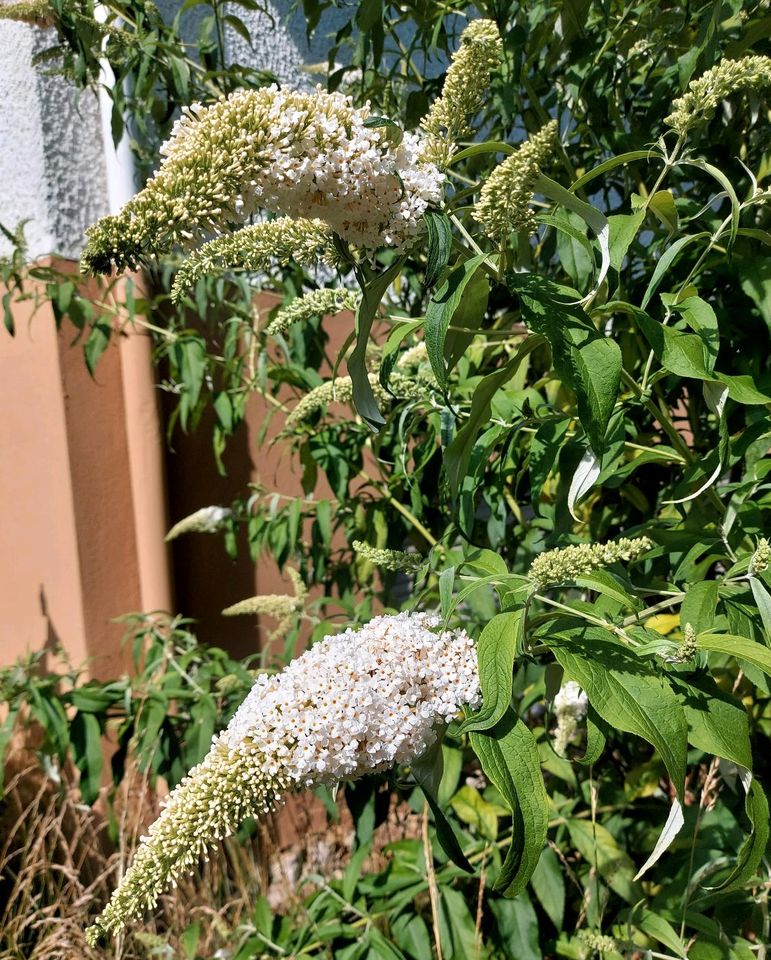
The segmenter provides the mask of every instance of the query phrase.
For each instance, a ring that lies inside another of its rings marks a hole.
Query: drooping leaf
[[[425,285],[428,289],[434,285],[442,272],[447,265],[452,247],[452,232],[449,219],[446,214],[442,212],[429,210],[423,215],[426,226],[428,243],[427,252],[427,262],[425,280]]]
[[[447,388],[448,360],[445,347],[448,329],[456,314],[461,313],[460,325],[471,327],[478,324],[486,310],[489,285],[485,276],[478,272],[487,255],[482,254],[465,261],[452,269],[430,299],[426,309],[425,328],[425,340],[429,358],[434,375],[442,388]]]
[[[727,878],[715,887],[708,889],[728,890],[741,888],[753,878],[765,854],[770,832],[769,815],[769,804],[764,792],[757,780],[753,779],[747,790],[745,800],[745,813],[750,823],[750,832],[738,853],[735,866]]]
[[[457,496],[466,473],[473,448],[479,434],[489,419],[492,399],[496,392],[513,377],[522,361],[534,350],[543,343],[543,338],[536,336],[529,336],[521,344],[514,355],[503,367],[484,377],[477,386],[472,398],[471,408],[468,418],[445,451],[444,460],[448,479],[453,497]]]
[[[360,282],[363,295],[356,315],[356,344],[348,360],[348,371],[352,379],[353,403],[357,411],[375,433],[384,425],[385,421],[378,407],[369,379],[366,364],[366,356],[372,324],[378,309],[388,287],[400,272],[405,258],[400,258],[381,274],[365,282]]]
[[[536,866],[545,842],[548,823],[548,800],[541,771],[537,744],[532,733],[520,718],[510,709],[496,727],[483,732],[471,732],[470,737],[471,744],[486,774],[510,806],[513,820],[512,840],[495,886],[507,897],[515,897],[528,883]]]

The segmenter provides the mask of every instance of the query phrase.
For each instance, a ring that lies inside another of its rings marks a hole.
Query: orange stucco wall
[[[147,373],[149,402],[155,412],[146,428],[145,457],[137,457],[137,438],[131,446],[126,404],[135,404],[136,382],[124,383],[126,368],[135,381],[126,357],[125,337],[115,337],[99,361],[95,379],[88,374],[76,330],[66,322],[58,332],[47,303],[34,310],[29,302],[14,305],[16,336],[0,333],[0,546],[0,662],[7,663],[31,649],[60,644],[76,665],[88,661],[94,675],[115,676],[128,665],[120,643],[124,628],[112,621],[123,613],[143,609],[148,594],[161,602],[155,606],[169,607],[168,571],[163,570],[150,591],[143,589],[139,545],[148,538],[136,500],[159,486],[161,479],[150,474],[162,464],[158,443],[159,425],[150,369]],[[154,518],[158,557],[165,558],[163,540],[165,519]],[[140,343],[131,347],[142,350],[148,369],[150,362],[149,350]]]
[[[176,433],[170,450],[163,439],[165,430],[146,334],[115,335],[90,378],[75,331],[67,325],[58,333],[49,307],[15,304],[16,336],[0,331],[0,577],[0,665],[45,644],[61,644],[76,665],[89,661],[92,674],[104,677],[117,675],[129,666],[120,642],[124,631],[113,619],[133,611],[169,610],[196,619],[198,636],[242,656],[260,650],[262,636],[256,617],[222,618],[222,608],[257,593],[286,592],[290,589],[272,560],[251,564],[243,535],[239,559],[229,560],[218,535],[181,536],[168,550],[163,537],[170,524],[205,505],[227,505],[246,494],[249,482],[261,481],[268,489],[301,496],[300,474],[284,446],[258,442],[268,408],[256,395],[249,405],[246,424],[230,441],[224,457],[228,472],[224,478],[217,473],[206,420],[191,434]],[[342,339],[350,324],[342,320],[334,322],[332,340]],[[262,297],[261,309],[269,310],[276,298]],[[275,419],[269,437],[281,427]]]

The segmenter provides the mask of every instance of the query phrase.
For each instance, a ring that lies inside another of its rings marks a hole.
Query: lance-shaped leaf
[[[551,347],[555,371],[576,396],[579,418],[594,451],[599,456],[603,451],[607,429],[618,395],[622,366],[621,352],[615,341],[601,334],[581,307],[574,302],[566,289],[544,278],[528,274],[510,274],[507,279],[509,286],[519,295],[522,306],[522,318],[530,328],[546,337]]]
[[[516,651],[521,643],[524,632],[525,610],[519,610],[498,614],[485,627],[477,643],[477,655],[483,702],[481,709],[462,724],[461,732],[486,730],[496,725],[501,719],[511,703],[513,680],[513,667]]]
[[[649,665],[613,639],[602,628],[587,628],[571,635],[548,641],[556,658],[568,678],[577,682],[586,693],[593,708],[610,727],[640,736],[657,748],[678,795],[682,797],[686,768],[688,726],[683,708],[667,681]]]
[[[437,381],[442,388],[446,388],[447,375],[452,366],[453,360],[457,361],[457,351],[453,351],[453,356],[448,356],[447,343],[448,331],[451,321],[457,326],[473,331],[477,329],[486,311],[489,292],[489,284],[484,274],[478,271],[487,256],[483,254],[465,261],[452,269],[430,299],[426,311],[424,334],[430,363]]]
[[[366,364],[366,353],[373,321],[387,288],[400,272],[404,262],[403,257],[396,261],[383,273],[365,282],[360,282],[363,295],[356,315],[356,344],[348,360],[348,370],[352,380],[353,402],[357,411],[375,433],[384,425],[385,421],[380,411],[369,380]]]
[[[496,727],[484,732],[471,732],[470,737],[471,745],[478,757],[485,773],[506,800],[512,811],[512,839],[495,887],[507,897],[515,897],[528,883],[537,864],[546,839],[548,823],[548,800],[541,770],[537,744],[529,728],[510,708]]]

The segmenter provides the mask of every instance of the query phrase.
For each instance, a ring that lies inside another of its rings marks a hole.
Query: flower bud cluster
[[[591,950],[601,953],[617,952],[619,946],[616,940],[612,937],[595,931],[581,930],[578,935]]]
[[[377,548],[359,540],[352,541],[352,547],[355,553],[365,560],[380,568],[393,572],[400,572],[413,573],[421,567],[424,559],[420,554],[383,548]]]
[[[697,126],[711,119],[719,103],[735,92],[746,91],[758,92],[771,86],[771,58],[759,55],[733,60],[724,60],[707,71],[695,80],[691,81],[685,94],[673,102],[673,111],[664,121],[679,134],[684,135]]]
[[[502,245],[512,230],[535,230],[536,224],[530,205],[534,188],[542,167],[554,152],[557,130],[557,121],[550,121],[540,131],[520,145],[517,150],[493,170],[482,188],[479,200],[474,207],[473,216],[481,225],[488,236]]]
[[[404,351],[399,357],[396,366],[403,369],[413,367],[418,367],[429,361],[427,347],[424,341],[419,341],[418,343]]]
[[[159,817],[149,831],[105,910],[88,932],[89,943],[95,943],[102,933],[115,932],[153,907],[162,892],[195,867],[217,841],[233,833],[245,818],[265,814],[287,791],[333,784],[414,760],[435,742],[440,728],[458,715],[463,705],[478,706],[481,698],[474,643],[463,630],[439,631],[440,618],[423,612],[377,617],[360,629],[324,638],[276,675],[261,674],[224,732],[214,737],[210,753],[173,791]]]
[[[653,546],[648,537],[631,538],[623,538],[617,541],[600,544],[583,544],[556,549],[542,553],[533,560],[529,572],[529,577],[532,582],[541,587],[551,584],[569,583],[579,576],[587,574],[596,569],[605,567],[617,561],[631,562]]]
[[[413,133],[394,138],[391,127],[371,125],[369,105],[356,109],[350,97],[317,88],[310,93],[269,87],[237,91],[207,107],[192,105],[177,122],[164,148],[160,170],[116,216],[102,219],[91,229],[82,265],[91,272],[108,272],[112,263],[119,267],[135,266],[148,255],[166,252],[177,244],[189,249],[208,236],[229,230],[261,210],[290,217],[323,221],[337,236],[363,250],[409,245],[422,229],[421,218],[428,205],[440,202],[444,177],[433,164],[419,160],[420,140]]]
[[[424,147],[422,156],[443,170],[448,164],[458,141],[470,134],[469,121],[480,109],[489,84],[490,75],[500,61],[502,50],[502,41],[495,23],[491,20],[478,19],[470,22],[461,35],[459,47],[453,55],[451,64],[446,75],[441,97],[433,103],[422,124],[429,137]]]
[[[771,546],[767,538],[759,538],[756,549],[750,561],[748,572],[749,576],[765,571],[768,567],[771,559]]]
[[[0,2],[0,20],[5,19],[25,23],[42,28],[54,26],[56,22],[56,16],[48,0],[18,0],[18,2]]]
[[[686,623],[683,632],[683,638],[674,657],[672,658],[675,662],[686,663],[694,659],[698,651],[697,638],[696,632],[691,623]]]
[[[242,600],[222,610],[222,616],[259,615],[268,616],[276,620],[276,626],[269,636],[270,640],[279,639],[287,634],[295,619],[296,614],[304,610],[308,593],[307,588],[298,571],[288,566],[286,572],[294,588],[294,596],[275,594],[259,595]]]
[[[186,533],[195,532],[214,533],[223,529],[227,521],[232,515],[232,509],[219,506],[208,506],[198,510],[174,524],[164,539],[169,542]]]
[[[556,721],[553,744],[555,752],[561,755],[565,755],[568,745],[573,739],[578,729],[578,725],[585,716],[588,708],[588,698],[575,681],[568,681],[560,689],[554,699],[553,710]]]
[[[350,403],[353,398],[353,388],[351,376],[342,376],[325,382],[309,391],[286,418],[285,429],[291,429],[305,421],[316,412],[331,403]],[[400,399],[417,399],[424,396],[432,381],[422,378],[417,378],[394,372],[389,379],[389,390],[384,389],[377,373],[369,373],[369,381],[378,402],[385,404],[392,400],[394,394]]]
[[[333,265],[337,259],[331,230],[321,220],[282,218],[259,222],[205,243],[182,263],[176,275],[171,293],[173,300],[179,301],[186,290],[202,278],[215,271],[238,269],[256,272],[265,270],[274,264],[285,266],[291,263],[309,266],[321,261]]]
[[[313,318],[336,314],[344,310],[356,311],[361,296],[350,290],[322,288],[296,298],[288,305],[278,310],[275,316],[266,329],[266,333],[273,336],[283,334],[295,323],[308,321]]]

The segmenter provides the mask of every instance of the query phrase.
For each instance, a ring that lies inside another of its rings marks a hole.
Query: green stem
[[[620,627],[614,624],[585,612],[554,600],[539,593],[535,593],[534,597],[543,603],[571,614],[579,617],[594,625],[596,625],[613,633],[630,646],[638,646],[637,642],[627,635],[625,631]]]

